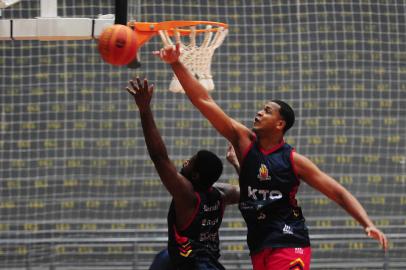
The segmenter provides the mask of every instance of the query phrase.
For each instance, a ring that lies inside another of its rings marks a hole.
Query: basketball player
[[[159,252],[155,257],[149,269],[150,270],[176,270],[173,265],[170,258],[167,247],[165,249]],[[239,164],[234,150],[231,144],[229,144],[226,155],[226,158],[229,162],[235,169],[238,175],[239,171]],[[216,183],[215,182],[214,187],[222,189],[222,185],[228,185],[226,184],[220,183]]]
[[[149,86],[146,78],[143,83],[138,77],[135,81],[131,80],[127,90],[134,98],[139,110],[145,140],[149,154],[164,185],[173,197],[168,214],[168,247],[169,261],[165,250],[159,254],[153,265],[154,269],[166,269],[191,270],[223,270],[224,268],[219,262],[219,236],[218,232],[222,219],[225,205],[239,202],[239,187],[227,184],[219,184],[215,187],[212,186],[221,175],[223,167],[221,160],[213,153],[206,150],[201,150],[183,164],[182,169],[178,173],[173,162],[169,159],[165,145],[155,124],[150,105],[153,92],[153,85]]]
[[[180,43],[175,46],[166,46],[154,54],[158,56],[166,63],[170,64],[191,102],[234,147],[241,168],[239,180],[240,190],[240,197],[239,208],[247,224],[248,232],[247,241],[254,270],[286,269],[310,269],[311,248],[305,220],[295,198],[301,179],[337,203],[362,225],[367,235],[378,240],[382,247],[386,250],[388,246],[387,238],[380,230],[376,228],[359,202],[352,194],[330,176],[323,172],[308,158],[298,153],[284,141],[284,134],[293,126],[295,119],[294,111],[288,104],[280,100],[269,100],[255,116],[252,129],[248,128],[230,117],[218,106],[205,89],[179,60],[180,52]]]

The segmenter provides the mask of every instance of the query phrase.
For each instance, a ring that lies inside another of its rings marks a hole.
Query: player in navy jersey
[[[247,224],[248,232],[247,239],[254,270],[286,269],[309,269],[311,253],[308,232],[301,209],[297,204],[295,197],[301,179],[324,194],[343,208],[362,225],[367,235],[379,241],[382,247],[386,250],[388,246],[387,238],[380,230],[376,228],[359,202],[351,193],[336,181],[318,168],[315,164],[306,157],[295,152],[293,148],[284,141],[284,133],[293,126],[295,118],[294,112],[288,104],[280,100],[271,100],[265,103],[264,107],[255,116],[252,129],[248,128],[230,117],[218,106],[205,89],[180,61],[180,43],[175,46],[166,46],[154,54],[158,56],[166,63],[170,64],[190,101],[233,146],[240,165],[240,197],[239,208]]]
[[[168,249],[159,253],[150,269],[205,270],[223,270],[224,268],[218,261],[220,256],[218,231],[222,221],[224,208],[228,204],[239,203],[239,187],[222,183],[215,183],[221,175],[223,167],[221,160],[212,152],[205,150],[201,150],[183,164],[182,170],[178,173],[173,162],[169,159],[165,145],[155,124],[150,105],[153,92],[153,85],[149,86],[146,78],[143,82],[138,78],[130,81],[127,90],[134,98],[139,110],[145,140],[149,154],[164,185],[173,197],[168,214]]]

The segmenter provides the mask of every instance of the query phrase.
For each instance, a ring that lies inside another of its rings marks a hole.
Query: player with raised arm
[[[223,167],[221,160],[213,153],[206,150],[201,150],[183,164],[182,169],[178,172],[173,162],[169,159],[165,145],[155,123],[150,105],[153,92],[153,85],[148,85],[146,78],[143,82],[138,78],[130,81],[127,90],[133,97],[139,109],[144,136],[148,151],[162,182],[173,198],[168,215],[168,251],[170,259],[168,263],[173,265],[165,269],[192,270],[221,270],[225,268],[217,261],[220,256],[218,231],[221,223],[225,206],[229,204],[238,203],[239,199],[239,187],[227,184],[220,184],[215,187],[213,185],[221,175]],[[166,257],[165,251],[159,254],[161,263],[157,262],[153,269],[161,269]]]
[[[165,248],[156,255],[149,269],[150,270],[176,270],[170,258],[167,247]],[[235,154],[235,152],[231,144],[229,144],[226,154],[226,158],[229,162],[235,169],[238,175],[239,171],[239,165],[238,160]],[[228,187],[229,189],[229,184],[221,183],[215,183],[214,186],[218,189],[223,192],[227,192]],[[233,188],[237,188],[238,191],[238,187],[234,186]]]
[[[167,44],[161,50],[153,53],[171,66],[186,94],[194,106],[207,118],[217,131],[227,139],[232,144],[241,167],[239,180],[240,190],[240,197],[239,208],[247,224],[248,232],[247,241],[254,270],[287,269],[310,269],[311,248],[305,220],[295,198],[301,179],[325,195],[339,205],[361,224],[368,236],[378,240],[381,246],[386,250],[388,246],[387,238],[373,223],[360,203],[351,193],[331,177],[322,171],[308,158],[298,153],[288,144],[284,140],[284,134],[293,126],[295,119],[294,111],[288,104],[280,100],[269,100],[256,115],[251,129],[231,118],[218,106],[205,89],[179,60],[180,52],[180,46],[178,42],[175,46]]]

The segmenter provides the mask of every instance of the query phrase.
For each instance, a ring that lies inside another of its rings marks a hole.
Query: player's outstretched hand
[[[365,227],[365,231],[368,236],[368,237],[373,238],[379,241],[380,244],[385,251],[388,250],[388,241],[386,236],[384,233],[374,226],[370,226],[366,228]]]
[[[140,111],[144,110],[144,109],[149,107],[153,92],[154,85],[153,84],[149,85],[147,80],[146,77],[142,83],[138,76],[135,80],[131,80],[129,81],[129,85],[126,89],[134,98],[135,101]]]
[[[229,163],[235,168],[238,174],[240,169],[239,162],[235,152],[234,148],[230,142],[228,145],[228,146],[226,154],[226,158]]]
[[[238,161],[234,148],[231,143],[229,143],[227,149],[226,156],[226,160],[227,158],[228,162],[234,166],[236,165],[234,164],[238,164]]]
[[[180,54],[180,43],[176,43],[176,45],[167,45],[159,51],[154,51],[153,54],[161,58],[164,62],[168,64],[172,64],[179,61]]]

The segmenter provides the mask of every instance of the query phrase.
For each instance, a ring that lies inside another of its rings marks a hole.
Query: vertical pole
[[[118,24],[127,25],[127,0],[115,0],[115,24]]]
[[[31,246],[30,244],[27,244],[27,248],[28,252],[27,251],[25,265],[26,270],[31,270],[30,260]]]
[[[137,268],[138,254],[138,250],[135,248],[139,246],[137,244],[135,239],[132,243],[133,247],[132,245],[133,253],[134,257],[133,258],[132,265],[133,269],[131,270],[136,270]]]
[[[118,24],[127,25],[127,17],[128,1],[126,0],[115,0],[115,20],[114,24]],[[137,56],[132,62],[127,65],[128,68],[133,69],[139,68],[141,65],[138,54],[137,55]]]
[[[389,259],[390,261],[388,251],[384,251],[384,259],[383,268],[384,270],[388,270],[389,268]]]

